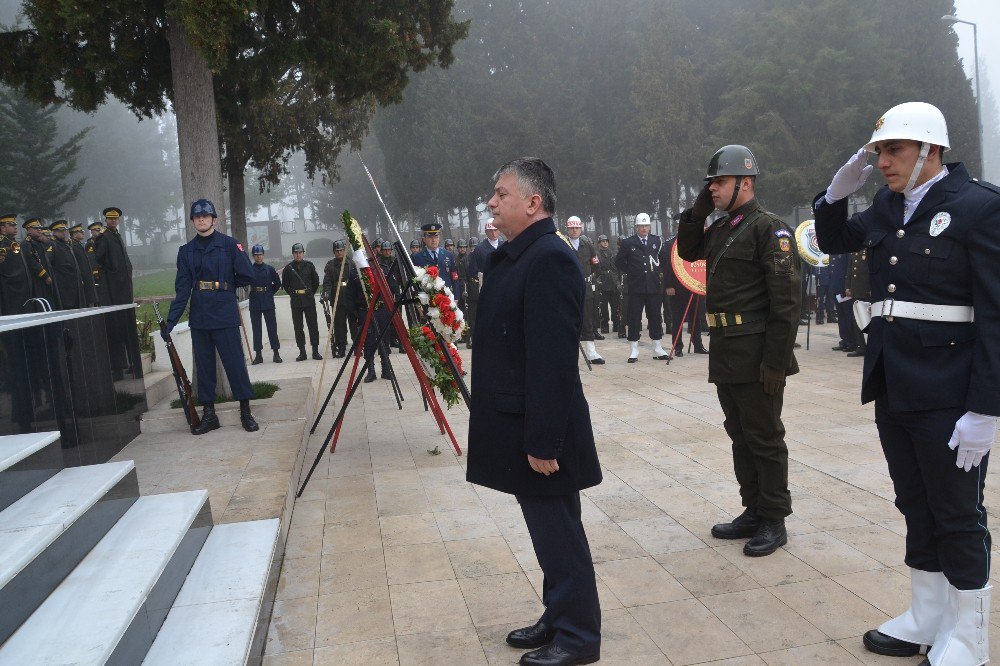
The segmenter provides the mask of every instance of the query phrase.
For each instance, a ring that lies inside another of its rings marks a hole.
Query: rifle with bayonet
[[[192,431],[200,426],[200,418],[197,413],[192,387],[171,337],[167,331],[167,325],[158,308],[158,304],[153,302],[153,310],[165,342],[180,400],[186,419]]]

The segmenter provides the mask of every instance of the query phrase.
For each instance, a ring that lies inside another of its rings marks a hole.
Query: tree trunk
[[[204,59],[191,43],[184,27],[168,15],[167,33],[169,45],[173,94],[172,100],[176,119],[182,190],[185,210],[197,199],[206,198],[215,203],[218,213],[217,228],[224,232],[226,228],[223,195],[221,162],[212,73]],[[232,392],[220,359],[216,355],[217,392],[224,396],[231,396]],[[186,235],[189,240],[195,236],[193,225],[186,225]],[[192,372],[195,387],[197,383],[197,369]]]
[[[246,209],[245,174],[242,168],[229,168],[228,173],[228,182],[230,206],[230,225],[231,235],[246,248],[248,243]]]
[[[474,200],[469,209],[469,224],[468,237],[479,236],[478,202]]]

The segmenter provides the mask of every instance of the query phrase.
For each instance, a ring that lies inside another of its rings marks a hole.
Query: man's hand
[[[761,379],[763,386],[763,391],[768,395],[776,395],[785,384],[785,370],[779,370],[762,363],[761,368]]]
[[[556,459],[545,460],[537,458],[528,454],[527,456],[529,464],[533,470],[546,476],[559,471],[559,466]]]
[[[709,188],[710,183],[706,183],[700,192],[691,209],[691,216],[694,221],[703,223],[707,218],[715,209],[715,208]]]
[[[671,287],[672,288],[669,288],[665,289],[665,295],[669,297],[673,297],[676,293],[675,289]]]
[[[170,337],[170,332],[174,326],[168,323],[161,327],[160,331],[160,335],[164,342],[169,341]]]
[[[848,298],[852,298],[852,290],[850,289],[845,289],[844,294],[844,296]]]
[[[957,448],[956,466],[970,472],[972,467],[978,467],[983,457],[990,452],[995,435],[997,424],[997,417],[968,412],[958,420],[948,445],[953,451]]]
[[[875,167],[867,164],[867,152],[863,147],[841,167],[834,176],[825,195],[827,203],[832,203],[848,196],[859,190],[863,186]]]

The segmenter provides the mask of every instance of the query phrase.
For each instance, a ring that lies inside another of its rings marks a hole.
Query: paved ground
[[[713,387],[705,381],[708,357],[689,355],[670,363],[655,362],[646,343],[639,364],[628,365],[625,341],[610,338],[597,346],[609,365],[582,372],[606,480],[583,495],[584,519],[596,564],[603,611],[603,664],[904,664],[919,661],[882,658],[863,652],[859,635],[906,607],[909,579],[902,561],[904,524],[892,504],[891,486],[877,440],[871,407],[858,405],[861,360],[832,351],[834,326],[814,327],[811,351],[799,350],[801,373],[788,381],[784,412],[789,450],[794,515],[788,520],[789,545],[768,558],[750,559],[741,555],[741,544],[712,539],[710,525],[741,512],[728,443]],[[502,642],[507,630],[533,622],[540,614],[540,575],[518,507],[511,497],[466,484],[463,464],[423,411],[411,371],[393,354],[407,400],[398,412],[386,381],[364,386],[363,398],[352,406],[335,455],[325,457],[302,499],[296,501],[263,664],[512,664],[521,656]],[[464,449],[468,413],[457,407],[447,413]],[[987,504],[992,505],[998,483],[987,483]],[[322,441],[318,435],[310,441],[309,463]],[[324,434],[333,416],[327,413],[319,430]]]

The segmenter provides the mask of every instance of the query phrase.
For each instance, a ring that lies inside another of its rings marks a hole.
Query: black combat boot
[[[728,523],[720,523],[712,527],[711,532],[713,537],[721,539],[733,539],[752,538],[757,532],[761,523],[755,508],[746,508],[743,513],[738,516]]]
[[[250,408],[250,402],[247,398],[243,400],[240,400],[240,418],[243,428],[248,432],[254,432],[260,429],[252,414]]]
[[[276,348],[273,352],[273,362],[276,363],[281,363],[282,359],[277,349]]]
[[[595,331],[594,338],[596,340],[605,340],[606,338],[599,332]]]
[[[318,349],[318,345],[314,345],[313,348],[312,355],[312,359],[315,360],[322,360],[323,358]]]
[[[765,556],[771,554],[787,543],[787,535],[783,518],[775,521],[762,520],[757,532],[745,545],[743,549],[744,554],[751,557]]]
[[[391,376],[389,364],[384,359],[381,361],[380,376],[383,379],[391,379]]]
[[[376,381],[377,378],[375,374],[373,365],[369,365],[368,368],[367,373],[364,379],[364,383],[370,383]]]
[[[256,353],[254,358],[252,362],[252,365],[262,364],[263,362],[261,352],[259,349]]]
[[[215,411],[214,403],[205,403],[203,406],[203,411],[200,424],[197,428],[192,428],[192,434],[197,435],[201,435],[221,427],[220,423]]]
[[[295,360],[298,361],[303,361],[307,359],[307,355],[304,346],[300,346],[299,349],[300,352],[298,356],[297,356]]]
[[[710,352],[705,348],[703,344],[699,343],[694,345],[694,354],[707,354]]]

